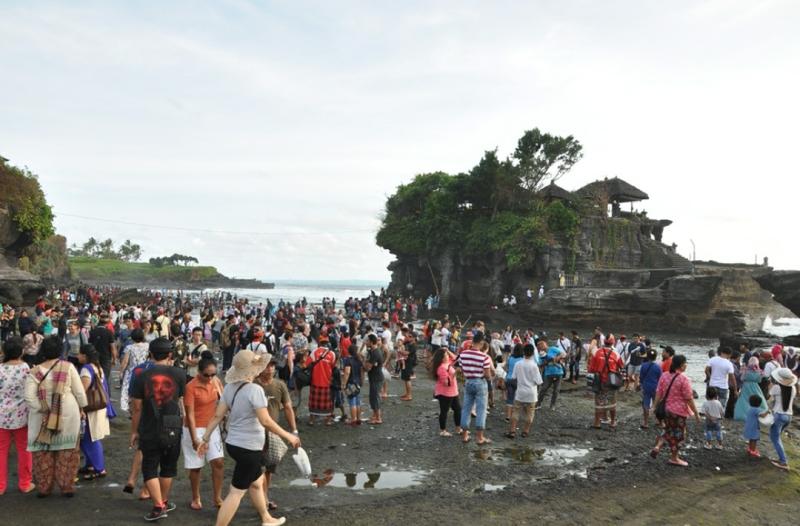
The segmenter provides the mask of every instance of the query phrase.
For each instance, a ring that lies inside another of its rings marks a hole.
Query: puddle
[[[484,484],[483,487],[483,491],[486,492],[492,492],[504,490],[507,486],[506,485],[502,485]]]
[[[515,463],[531,463],[536,462],[545,465],[568,465],[584,457],[589,453],[590,449],[571,446],[547,447],[538,448],[527,446],[519,446],[506,448],[491,448],[481,449],[474,452],[474,459],[502,464]]]
[[[370,473],[335,473],[330,469],[319,475],[315,474],[310,479],[295,479],[290,482],[290,486],[303,486],[347,488],[355,490],[378,489],[401,489],[420,485],[429,472],[419,471],[386,471]]]

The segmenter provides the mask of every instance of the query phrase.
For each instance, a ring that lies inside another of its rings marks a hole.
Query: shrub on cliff
[[[486,152],[477,165],[467,173],[455,175],[438,172],[417,175],[411,183],[399,186],[395,194],[388,198],[382,223],[376,238],[378,245],[398,255],[434,257],[451,245],[467,254],[480,256],[499,251],[504,254],[509,267],[516,268],[531,266],[539,249],[562,240],[568,241],[577,233],[579,214],[558,200],[546,204],[537,192],[546,184],[563,176],[582,156],[580,143],[571,136],[561,137],[546,134],[536,129],[525,132],[512,156],[501,161],[496,150]]]
[[[51,208],[47,202],[36,176],[26,168],[21,169],[0,160],[0,186],[3,190],[0,194],[0,204],[8,207],[12,218],[19,231],[27,235],[32,242],[42,241],[54,234],[53,220],[54,216]]]

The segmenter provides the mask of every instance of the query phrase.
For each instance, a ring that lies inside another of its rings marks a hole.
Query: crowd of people
[[[7,457],[13,441],[18,455],[18,490],[47,498],[57,487],[65,498],[75,494],[75,480],[107,477],[102,443],[117,412],[131,419],[131,469],[123,491],[135,493],[140,472],[144,482],[138,497],[153,502],[146,521],[163,520],[176,506],[170,496],[180,457],[190,480],[192,510],[203,509],[201,471],[207,462],[211,468],[211,487],[218,525],[229,525],[246,493],[264,524],[282,524],[287,518],[272,516],[278,504],[269,499],[270,479],[288,446],[301,446],[297,423],[301,409],[308,414],[308,425],[382,426],[388,382],[395,377],[403,384],[402,402],[413,401],[417,367],[422,365],[435,383],[434,394],[439,404],[439,434],[443,437],[459,436],[464,443],[492,444],[486,432],[486,413],[496,402],[505,406],[506,438],[527,438],[532,432],[536,412],[545,404],[556,410],[563,381],[575,384],[584,376],[595,401],[592,427],[617,429],[617,393],[640,392],[643,430],[655,425],[659,429],[651,457],[668,446],[672,465],[687,466],[679,454],[688,419],[704,420],[705,448],[722,447],[724,418],[743,421],[748,455],[759,456],[760,426],[766,426],[777,455],[774,466],[789,469],[781,435],[791,420],[799,366],[794,349],[777,346],[766,352],[723,348],[708,360],[705,401],[698,410],[685,358],[667,346],[660,350],[645,336],[604,335],[599,327],[585,340],[576,332],[554,336],[532,330],[489,330],[481,320],[468,324],[449,319],[417,321],[433,302],[388,296],[385,291],[338,304],[331,297],[314,306],[305,301],[255,304],[223,292],[193,297],[151,292],[137,302],[112,302],[109,291],[83,288],[54,291],[29,310],[2,306],[0,321],[3,361],[0,370],[0,496],[7,490]],[[229,489],[223,497],[225,457],[235,462]],[[370,415],[362,419],[361,403],[364,384]],[[111,387],[121,389],[118,408],[111,401]],[[120,372],[112,387],[112,371]],[[452,433],[447,424],[452,411]]]

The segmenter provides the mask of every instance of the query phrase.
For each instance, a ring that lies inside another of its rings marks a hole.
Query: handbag
[[[277,435],[269,431],[266,431],[265,444],[262,453],[262,465],[268,469],[275,469],[277,466],[288,451],[288,447],[282,439]]]
[[[87,400],[88,402],[83,411],[89,412],[98,411],[107,408],[108,401],[107,396],[100,377],[100,373],[98,373],[92,364],[93,379],[86,393]]]
[[[666,417],[666,403],[673,383],[680,373],[676,373],[671,380],[667,390],[663,399],[659,401],[655,408],[654,413],[657,420],[664,420]]]
[[[344,389],[344,393],[347,397],[351,397],[358,396],[360,393],[361,387],[355,384],[349,383],[348,383]]]
[[[609,364],[609,354],[614,351],[609,351],[605,353],[605,370],[608,371],[607,378],[606,386],[612,390],[616,390],[620,389],[623,385],[623,381],[622,377],[618,372],[614,371],[610,371]]]

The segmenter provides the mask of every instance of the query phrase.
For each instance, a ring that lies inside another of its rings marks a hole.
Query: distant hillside
[[[76,280],[92,284],[101,284],[124,285],[137,287],[196,288],[240,287],[247,288],[273,288],[275,284],[245,279],[233,279],[220,274],[214,266],[155,266],[148,263],[136,263],[110,259],[103,259],[84,257],[70,257],[69,261],[72,277]]]

